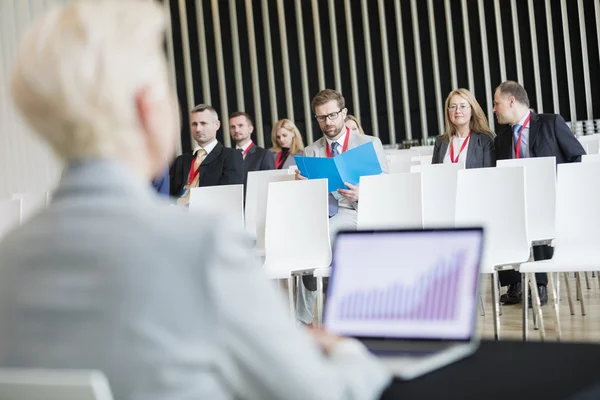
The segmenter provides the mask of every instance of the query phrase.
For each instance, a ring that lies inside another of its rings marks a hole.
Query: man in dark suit
[[[231,136],[236,145],[236,150],[241,153],[244,160],[244,184],[246,181],[248,172],[253,171],[270,170],[275,169],[275,158],[272,152],[258,146],[252,141],[251,136],[254,130],[253,122],[249,115],[244,112],[233,112],[229,119]]]
[[[497,159],[506,159],[532,157],[556,157],[556,163],[580,162],[585,151],[560,115],[556,114],[537,114],[531,111],[527,93],[521,85],[513,81],[505,81],[496,90],[494,97],[494,111],[499,123],[511,125],[496,136],[495,146]],[[500,271],[499,275],[501,286],[509,286],[508,292],[499,299],[505,304],[518,304],[522,301],[521,275],[516,271]],[[536,279],[542,305],[547,303],[547,274],[538,272]],[[553,248],[547,245],[533,246],[534,260],[552,259]]]
[[[193,136],[198,145],[191,153],[183,154],[176,159],[170,170],[170,189],[171,195],[178,198],[178,204],[185,205],[189,203],[189,190],[194,187],[214,186],[219,185],[244,184],[244,167],[241,153],[230,148],[226,148],[216,140],[216,134],[221,125],[216,110],[210,105],[200,104],[192,109],[190,116],[190,122]]]

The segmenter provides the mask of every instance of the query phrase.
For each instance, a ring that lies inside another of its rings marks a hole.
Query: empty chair
[[[582,160],[581,161],[585,163],[592,162],[600,162],[600,154],[587,154],[582,156]]]
[[[421,178],[419,174],[405,173],[407,174],[395,174],[360,177],[360,200],[358,209],[357,224],[358,229],[410,228],[423,228],[423,220]]]
[[[0,239],[13,228],[21,224],[22,216],[22,200],[18,199],[19,200],[0,200]]]
[[[411,172],[420,172],[423,197],[422,201],[423,211],[423,225],[425,228],[446,227],[453,227],[455,223],[456,191],[457,185],[457,177],[458,171],[465,168],[464,162],[459,163],[443,164],[436,164],[411,167]]]
[[[0,399],[5,400],[113,400],[109,384],[104,374],[98,371],[58,370],[26,369],[0,369]]]
[[[388,164],[389,170],[389,174],[397,174],[406,173],[410,172],[410,168],[415,164],[409,158],[407,159],[401,159],[403,160],[395,159],[394,161],[390,161]]]
[[[492,274],[492,295],[493,299],[495,336],[499,339],[499,301],[498,278],[496,267],[513,265],[517,267],[520,263],[528,261],[530,254],[530,241],[527,228],[527,215],[524,167],[519,166],[511,168],[486,168],[463,170],[458,171],[455,221],[457,226],[484,226],[485,242],[483,256],[482,273]]]
[[[414,163],[423,165],[432,164],[432,159],[433,155],[431,154],[429,155],[424,155],[411,157],[411,161]]]
[[[433,155],[434,147],[435,146],[413,146],[409,149],[411,150],[416,151],[422,156],[431,155]]]
[[[12,195],[12,199],[18,200],[22,200],[22,209],[21,216],[23,222],[30,218],[32,216],[39,210],[43,208],[47,207],[49,199],[49,192],[28,192],[24,193],[17,193]]]
[[[554,238],[555,232],[556,192],[556,161],[555,157],[538,157],[534,158],[526,158],[503,160],[498,160],[497,167],[508,167],[521,166],[525,168],[525,181],[527,205],[527,220],[528,234],[530,239],[535,242],[548,241]]]
[[[411,158],[420,155],[417,151],[411,150],[397,150],[390,154],[390,153],[386,154],[386,156],[388,163],[391,163],[405,161],[410,161]]]
[[[267,276],[272,279],[288,279],[288,290],[291,315],[295,314],[294,296],[295,274],[310,273],[315,269],[331,266],[331,250],[329,228],[327,180],[323,179],[277,182],[269,183],[265,228],[265,255],[264,270]]]
[[[199,211],[217,213],[221,214],[228,218],[241,227],[244,227],[243,204],[243,185],[230,185],[212,186],[192,188],[190,192],[190,205],[189,203],[190,212]]]

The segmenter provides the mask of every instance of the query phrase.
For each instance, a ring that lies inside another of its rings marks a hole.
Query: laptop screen
[[[439,230],[411,230],[355,232],[341,232],[337,237],[333,252],[332,272],[324,316],[324,325],[328,331],[346,336],[384,338],[468,340],[474,333],[477,309],[479,272],[482,252],[483,229],[443,229]]]

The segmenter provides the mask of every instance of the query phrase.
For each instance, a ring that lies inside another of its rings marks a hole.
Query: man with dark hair
[[[236,144],[236,148],[242,155],[244,162],[244,184],[246,181],[248,172],[253,171],[268,170],[275,169],[275,159],[273,153],[265,149],[258,146],[252,141],[251,136],[254,130],[254,125],[248,113],[238,111],[231,114],[229,120],[231,137]]]
[[[530,110],[530,102],[526,91],[519,83],[512,81],[505,81],[496,90],[494,96],[494,110],[499,124],[509,124],[512,129],[505,129],[497,135],[495,146],[497,159],[505,159],[535,157],[556,157],[556,163],[580,162],[585,151],[560,115],[556,114],[537,114]],[[500,300],[505,304],[519,304],[522,299],[521,276],[517,271],[500,271],[499,276],[502,286],[509,286],[507,293],[501,296]],[[542,305],[547,304],[547,274],[538,272],[536,279]],[[533,246],[534,260],[550,259],[553,255],[553,248],[547,245]]]
[[[193,108],[190,113],[190,123],[193,136],[198,145],[194,149],[192,153],[183,154],[176,159],[170,170],[170,189],[171,195],[178,198],[177,202],[181,205],[187,205],[189,201],[190,188],[197,187],[236,184],[244,184],[244,175],[242,155],[233,149],[225,147],[216,140],[216,134],[221,125],[216,111],[211,105],[201,104]]]

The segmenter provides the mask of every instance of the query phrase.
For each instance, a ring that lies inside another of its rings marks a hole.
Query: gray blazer
[[[496,157],[494,145],[494,139],[488,135],[474,132],[470,136],[467,152],[467,157],[465,165],[466,169],[473,168],[494,167],[496,164]],[[444,163],[443,161],[449,146],[449,140],[442,136],[438,136],[435,143],[432,161],[432,164]]]
[[[376,399],[391,377],[364,348],[354,341],[345,342],[326,358],[305,331],[297,330],[290,322],[282,297],[263,275],[249,248],[249,241],[243,232],[227,226],[215,215],[191,214],[187,210],[167,205],[146,185],[120,164],[104,161],[71,166],[66,172],[50,206],[7,237],[0,247],[0,366],[34,368],[93,368],[101,370],[107,375],[116,400],[283,399]]]

